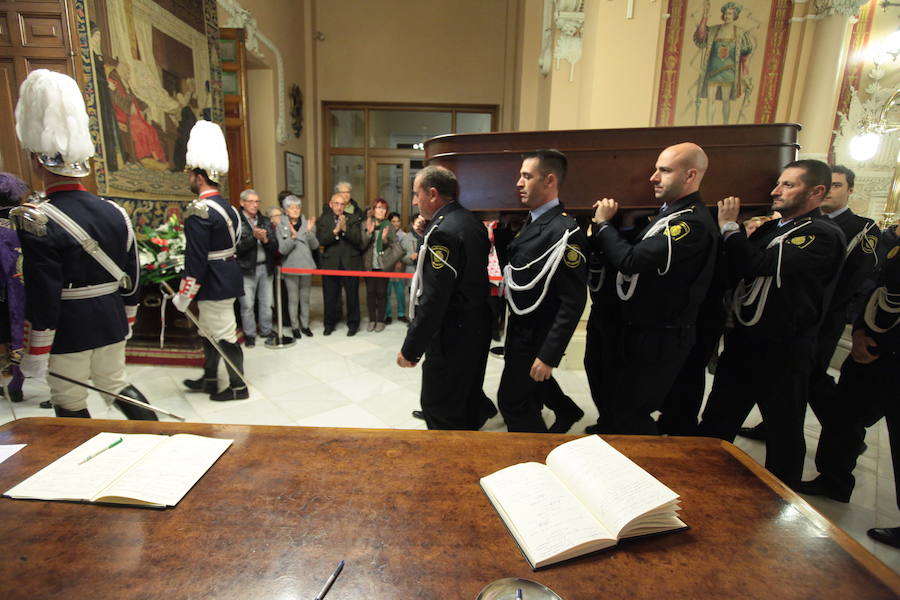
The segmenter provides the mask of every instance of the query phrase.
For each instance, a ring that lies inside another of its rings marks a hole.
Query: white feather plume
[[[197,168],[202,169],[209,173],[215,172],[219,174],[224,174],[228,172],[229,164],[227,149],[224,135],[219,125],[206,120],[198,120],[192,128],[187,146],[186,157],[186,165],[190,168]]]
[[[76,163],[84,161],[94,155],[94,146],[91,140],[85,103],[78,84],[67,75],[44,69],[39,69],[30,73],[22,83],[15,112],[17,135],[23,147],[32,152],[54,156],[59,153],[67,163]]]

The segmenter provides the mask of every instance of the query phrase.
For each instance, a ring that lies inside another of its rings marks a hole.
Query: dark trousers
[[[805,454],[805,443],[803,427],[807,402],[809,377],[812,367],[815,343],[814,336],[799,336],[777,340],[769,339],[762,341],[752,338],[739,328],[726,335],[725,348],[719,360],[712,390],[703,414],[698,433],[703,436],[716,437],[732,442],[754,404],[758,402],[766,427],[766,456],[765,467],[790,487],[800,482]]]
[[[358,283],[358,277],[332,276],[323,276],[324,318],[325,329],[334,329],[340,317],[341,288],[346,293],[347,318],[348,327],[352,329],[358,328],[360,321],[360,313]]]
[[[496,412],[491,402],[482,391],[490,340],[489,310],[485,306],[482,310],[468,313],[464,315],[446,315],[441,328],[428,345],[422,367],[422,384],[420,400],[428,429],[461,430],[476,430],[480,428],[484,420]]]
[[[686,436],[696,435],[700,410],[705,393],[707,365],[718,350],[719,343],[725,327],[726,314],[723,308],[717,311],[702,313],[698,319],[696,340],[662,405],[661,414],[657,421],[660,434]]]
[[[609,406],[609,399],[615,395],[615,373],[617,326],[616,320],[605,314],[605,307],[596,303],[591,310],[586,329],[586,345],[584,361],[585,370],[592,399],[598,410],[599,415],[597,423],[602,433],[612,433],[612,419]]]
[[[379,277],[367,277],[365,280],[368,317],[371,322],[384,322],[386,316],[388,279]]]
[[[841,411],[839,404],[836,381],[827,372],[832,357],[845,328],[845,310],[838,313],[831,313],[827,314],[819,332],[813,366],[809,382],[809,404],[818,419],[822,424]]]
[[[488,298],[488,302],[491,312],[491,338],[495,341],[500,341],[505,328],[506,302],[505,298],[501,296],[492,296]]]
[[[646,328],[624,325],[616,333],[616,360],[608,393],[604,382],[604,401],[608,406],[610,432],[619,434],[654,435],[659,433],[658,426],[650,413],[660,410],[694,343],[695,332],[694,327]]]
[[[581,413],[574,401],[562,392],[561,388],[553,377],[543,382],[537,382],[531,378],[530,371],[537,354],[537,349],[525,349],[513,347],[509,342],[508,335],[504,358],[505,362],[498,391],[498,405],[509,432],[537,432],[544,433],[548,431],[541,414],[542,407],[546,406],[560,417]]]
[[[840,409],[833,418],[826,418],[823,423],[815,460],[817,468],[828,487],[836,492],[851,494],[855,484],[855,479],[852,473],[856,465],[860,447],[865,437],[866,428],[876,424],[882,417],[886,418],[890,440],[892,463],[895,480],[895,494],[900,508],[900,428],[900,403],[896,402],[900,384],[900,353],[886,353],[870,364],[861,364],[848,357],[842,366],[840,379],[837,385],[837,396]]]

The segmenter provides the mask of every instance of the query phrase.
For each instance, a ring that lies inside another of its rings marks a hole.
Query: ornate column
[[[810,19],[816,21],[813,42],[811,47],[802,100],[800,105],[799,118],[803,128],[800,134],[801,155],[806,158],[812,158],[825,161],[827,157],[840,89],[841,77],[846,59],[845,53],[848,43],[853,18],[858,15],[858,9],[866,0],[815,0],[813,13],[799,19]]]

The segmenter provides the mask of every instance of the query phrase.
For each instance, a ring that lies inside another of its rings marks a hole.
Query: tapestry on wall
[[[218,32],[215,0],[124,0],[116,2],[97,0],[76,0],[76,8],[86,85],[84,90],[94,138],[98,151],[94,164],[99,194],[117,200],[129,211],[137,225],[162,223],[172,213],[180,214],[180,207],[192,196],[184,172],[187,140],[193,124],[202,118],[222,123],[223,117]]]
[[[664,44],[658,101],[656,124],[662,126],[710,125],[773,122],[780,88],[792,8],[791,0],[756,0],[711,2],[707,0],[670,0]]]

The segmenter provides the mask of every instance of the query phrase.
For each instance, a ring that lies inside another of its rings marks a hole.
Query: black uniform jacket
[[[881,242],[883,253],[883,261],[878,278],[876,290],[872,291],[863,306],[865,308],[872,293],[876,292],[878,288],[885,287],[895,306],[900,296],[900,237],[896,234],[896,229],[892,227],[885,230],[881,237]],[[860,314],[853,329],[864,329],[867,336],[876,341],[877,347],[869,350],[874,354],[884,354],[888,352],[900,352],[900,324],[894,325],[900,314],[876,308],[873,316],[875,325],[882,329],[889,329],[885,332],[876,332],[869,328],[864,319],[864,312]]]
[[[815,208],[778,228],[778,220],[768,221],[759,227],[748,239],[743,232],[737,232],[725,239],[725,254],[732,280],[743,278],[747,283],[759,276],[777,276],[779,254],[781,254],[781,286],[773,279],[762,315],[757,324],[746,328],[736,321],[735,326],[746,334],[761,341],[786,340],[804,336],[814,336],[840,271],[846,246],[843,233]],[[805,223],[803,227],[795,231],[781,244],[767,249],[767,245],[775,238]],[[756,308],[755,304],[743,308],[741,313],[747,321]]]
[[[197,214],[191,214],[185,220],[185,232],[187,245],[185,268],[183,276],[195,278],[201,286],[196,298],[200,300],[221,300],[243,296],[243,281],[240,269],[234,256],[226,259],[208,259],[208,253],[227,249],[233,247],[228,225],[216,209],[208,208],[208,214],[205,218]],[[225,210],[232,222],[232,227],[239,228],[237,211],[219,194],[204,197],[205,203],[216,203]]]
[[[618,271],[626,275],[639,274],[633,296],[620,304],[622,323],[643,327],[666,327],[695,324],[699,307],[706,295],[713,275],[719,235],[715,222],[698,193],[692,193],[670,204],[655,219],[663,218],[681,210],[689,210],[670,221],[667,228],[646,239],[641,239],[652,226],[652,222],[641,231],[632,243],[622,238],[612,226],[597,228],[591,240],[596,253],[601,254],[607,263],[607,285],[614,285]]]
[[[525,315],[517,315],[511,310],[507,335],[507,347],[512,350],[521,349],[536,350],[536,357],[552,367],[558,366],[573,333],[582,315],[586,301],[587,253],[587,240],[575,220],[566,214],[560,205],[547,211],[533,222],[525,226],[508,245],[509,264],[515,267],[522,267],[538,258],[561,239],[566,231],[576,230],[569,239],[568,245],[549,286],[546,296],[534,311]],[[536,302],[544,288],[545,280],[541,279],[531,290],[514,292],[507,289],[518,308],[528,308]],[[513,282],[521,285],[533,280],[545,263],[545,258],[527,269],[512,272]]]
[[[881,232],[872,219],[866,218],[854,213],[848,209],[830,221],[842,229],[847,245],[865,228],[869,228],[866,233],[847,255],[830,304],[829,312],[845,312],[848,306],[858,294],[862,294],[870,290],[861,291],[864,283],[872,274],[878,263],[877,245]]]
[[[101,265],[88,255],[74,238],[53,221],[47,221],[45,235],[40,235],[23,228],[17,229],[23,251],[23,270],[26,298],[26,317],[34,330],[57,330],[50,352],[57,354],[77,352],[96,348],[123,341],[128,331],[124,304],[135,305],[139,302],[139,276],[136,244],[128,245],[129,234],[125,215],[110,202],[96,197],[77,183],[50,188],[48,201],[76,222],[98,243],[102,249],[132,280],[129,288],[94,298],[61,300],[62,288],[76,288],[110,282],[114,279]]]
[[[490,244],[485,226],[470,212],[456,202],[451,202],[437,211],[430,222],[427,231],[429,251],[421,247],[419,252],[425,252],[420,285],[422,292],[417,305],[414,319],[409,327],[401,352],[407,360],[418,361],[438,333],[444,335],[467,336],[466,326],[470,318],[483,321],[489,295],[489,284],[487,266]]]
[[[319,242],[320,259],[320,268],[335,270],[362,270],[361,248],[362,244],[361,215],[357,214],[346,214],[347,230],[336,235],[333,233],[336,223],[334,212],[327,208],[316,222],[316,236]]]
[[[241,235],[236,247],[238,264],[242,273],[250,275],[255,272],[257,264],[257,246],[260,242],[253,236],[253,229],[243,212],[239,210],[240,217]],[[268,234],[268,242],[264,244],[266,268],[268,275],[273,275],[275,267],[275,254],[278,249],[278,245],[274,228],[270,220],[267,216],[257,213],[257,228],[266,229]]]

